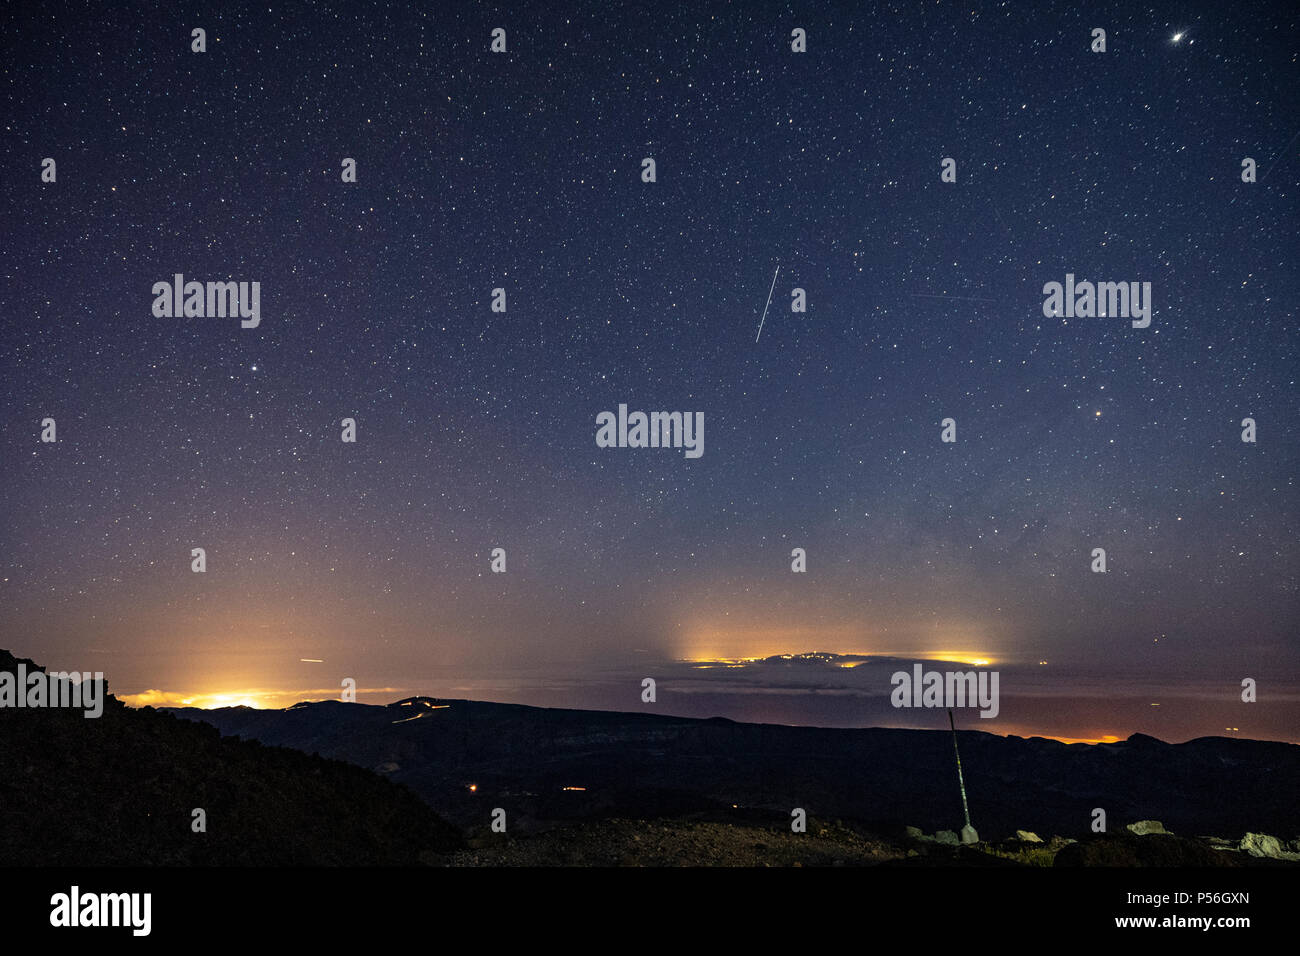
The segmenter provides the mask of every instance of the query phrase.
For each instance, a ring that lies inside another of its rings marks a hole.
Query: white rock
[[[1127,829],[1131,832],[1137,835],[1160,834],[1167,834],[1168,832],[1160,821],[1150,820],[1142,820],[1127,825]]]

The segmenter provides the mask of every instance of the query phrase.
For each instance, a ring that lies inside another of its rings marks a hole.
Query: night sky
[[[137,4],[93,6],[9,4],[0,15],[3,104],[0,297],[0,645],[57,669],[100,670],[130,702],[282,705],[337,694],[348,676],[368,703],[417,694],[839,726],[947,726],[943,712],[891,709],[889,673],[916,660],[986,661],[1001,674],[1001,714],[974,729],[1094,740],[1141,731],[1174,741],[1210,734],[1300,741],[1300,604],[1296,508],[1300,13],[1287,4],[987,4],[541,4]],[[704,451],[596,447],[596,415],[619,408],[704,413]],[[260,282],[260,326],[243,329],[238,317],[154,317],[152,286],[185,280]],[[1152,283],[1150,327],[1119,317],[1045,317],[1043,286],[1075,280]],[[640,701],[645,676],[660,681],[657,704]],[[489,52],[494,27],[506,29],[507,53]],[[1245,677],[1258,681],[1258,703],[1240,702]],[[790,570],[794,547],[807,549],[807,574]],[[1106,29],[1106,53],[1090,52],[1093,27]],[[506,549],[507,573],[489,570],[494,547]],[[792,29],[807,30],[807,53],[791,52]],[[192,28],[206,29],[207,52],[191,52]],[[792,289],[806,290],[807,313],[791,312]],[[940,181],[943,158],[956,159],[956,183]],[[206,549],[207,572],[190,571],[194,547]],[[44,418],[56,419],[57,442],[40,441]],[[342,182],[343,158],[357,160],[357,182]],[[1241,441],[1245,417],[1257,420],[1257,443]],[[357,442],[340,441],[345,417],[357,421]]]

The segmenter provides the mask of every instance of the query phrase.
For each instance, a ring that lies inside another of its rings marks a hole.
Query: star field
[[[0,633],[20,654],[105,670],[118,692],[317,689],[353,675],[359,687],[430,694],[491,685],[500,699],[637,709],[639,680],[693,660],[805,653],[978,656],[1004,664],[1003,694],[1016,696],[1015,668],[1032,669],[1037,690],[990,727],[1083,736],[1141,731],[1182,738],[1224,731],[1218,701],[1245,736],[1295,738],[1297,654],[1296,14],[1276,4],[1194,5],[1171,15],[1125,5],[903,4],[830,10],[793,4],[652,6],[637,12],[573,4],[167,7],[148,16],[58,4],[3,13],[3,208]],[[619,406],[704,412],[705,453],[596,447],[594,416]],[[890,688],[852,682],[839,710],[810,712],[778,675],[765,696],[715,689],[663,700],[743,719],[855,723],[855,701]],[[151,285],[185,278],[261,282],[261,323],[151,315]],[[1044,317],[1043,285],[1066,277],[1152,283],[1151,326],[1137,330],[1125,317]],[[1291,702],[1251,718],[1234,699],[1244,676]],[[1103,690],[1059,725],[1041,696],[1073,697],[1087,678]],[[1168,710],[1112,723],[1107,694],[1151,702]],[[753,341],[776,266],[781,267],[760,340]],[[793,547],[807,549],[808,574],[790,573]],[[491,548],[507,550],[508,573],[489,571]],[[508,31],[507,53],[489,52],[493,27]],[[807,30],[808,53],[791,53],[792,28]],[[1089,51],[1091,28],[1107,30],[1106,53]],[[207,52],[190,52],[191,28],[207,30]],[[356,418],[357,443],[340,442],[342,418]],[[43,418],[57,420],[58,442],[39,441]],[[208,571],[190,572],[193,547],[206,548]],[[1107,574],[1088,569],[1095,547],[1108,552]],[[343,158],[357,159],[357,183],[340,181]],[[807,313],[789,311],[793,288],[807,291]],[[1241,182],[1242,158],[1258,162],[1258,182]],[[1240,440],[1245,417],[1258,421],[1258,443]],[[57,160],[57,182],[41,182],[42,158]],[[943,158],[957,160],[957,182],[940,181]],[[939,441],[944,418],[956,420],[957,442]],[[642,158],[655,158],[657,181],[641,181]]]

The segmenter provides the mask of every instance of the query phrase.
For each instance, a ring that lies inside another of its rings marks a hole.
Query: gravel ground
[[[517,839],[501,834],[480,834],[471,839],[469,849],[452,854],[445,862],[451,866],[731,866],[743,867],[840,866],[875,865],[907,856],[907,851],[862,837],[852,831],[837,827],[813,826],[803,835],[757,826],[670,820],[656,821],[603,820]]]

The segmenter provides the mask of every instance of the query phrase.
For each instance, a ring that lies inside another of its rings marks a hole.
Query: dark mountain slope
[[[515,821],[611,816],[652,816],[751,808],[782,812],[802,806],[811,814],[881,825],[958,829],[962,823],[950,733],[884,729],[846,730],[752,724],[640,714],[550,709],[469,701],[414,698],[384,707],[333,702],[300,704],[286,710],[177,711],[230,732],[375,768],[412,787],[442,814],[463,825],[483,824],[494,805],[511,809]],[[1172,745],[1140,735],[1113,744],[1085,745],[964,731],[959,734],[973,821],[985,837],[1006,836],[1018,828],[1071,837],[1088,836],[1094,807],[1104,808],[1111,832],[1139,819],[1158,818],[1174,833],[1238,837],[1250,829],[1292,838],[1300,834],[1300,746],[1216,737]]]
[[[214,727],[148,708],[133,711],[109,696],[100,718],[86,719],[81,710],[0,708],[0,865],[146,864],[251,865],[411,865],[460,846],[460,836],[409,790],[358,767],[286,749],[222,737]],[[43,668],[0,649],[0,671],[13,671],[24,662],[29,673]],[[192,810],[206,810],[207,833],[191,832]]]

